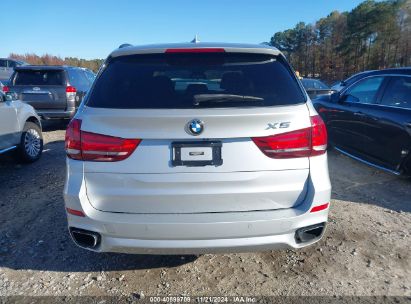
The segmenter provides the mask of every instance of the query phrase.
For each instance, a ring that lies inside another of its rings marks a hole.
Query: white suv
[[[33,107],[18,100],[13,100],[12,95],[7,95],[0,91],[0,154],[13,150],[22,162],[33,162],[39,159],[42,153],[43,147],[43,142],[40,118],[36,113]]]
[[[277,248],[298,248],[317,242],[322,236],[327,220],[331,189],[327,161],[327,136],[325,126],[313,107],[301,84],[281,53],[275,48],[259,45],[216,44],[196,43],[145,46],[120,48],[112,52],[101,69],[92,88],[66,131],[67,173],[64,195],[70,233],[74,241],[81,247],[100,252],[182,254],[266,250]]]

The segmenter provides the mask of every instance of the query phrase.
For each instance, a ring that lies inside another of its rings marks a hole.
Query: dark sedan
[[[361,79],[370,76],[374,75],[378,75],[390,73],[399,74],[406,74],[408,73],[407,69],[401,68],[389,68],[391,69],[379,70],[370,70],[357,73],[352,75],[346,79],[342,81],[340,81],[332,85],[331,89],[335,91],[340,91],[351,85]]]
[[[325,84],[321,81],[317,79],[309,78],[302,78],[301,81],[307,93],[311,99],[315,99],[317,96],[324,95],[328,95],[332,93],[333,91]]]
[[[367,76],[345,88],[340,92],[334,93],[330,96],[320,96],[313,104],[326,123],[330,139],[330,144],[340,151],[359,160],[396,174],[411,175],[411,68],[404,68],[396,74],[391,70],[375,75]]]

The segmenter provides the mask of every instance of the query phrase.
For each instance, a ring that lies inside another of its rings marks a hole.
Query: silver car
[[[66,133],[67,175],[64,194],[69,230],[75,243],[84,248],[99,252],[111,252],[165,254],[192,254],[210,252],[238,252],[303,247],[319,240],[323,235],[328,215],[331,187],[328,174],[326,129],[299,81],[281,53],[277,49],[263,45],[188,43],[178,44],[122,47],[112,52],[101,69],[90,92],[69,125]]]
[[[20,161],[28,163],[38,160],[41,156],[43,149],[43,144],[42,129],[40,119],[33,107],[13,98],[13,95],[0,92],[0,155],[7,152],[12,151],[17,155]]]

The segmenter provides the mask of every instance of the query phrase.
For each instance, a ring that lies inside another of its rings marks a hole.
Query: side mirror
[[[333,92],[330,96],[330,102],[334,103],[338,103],[340,100],[340,93],[337,91]]]

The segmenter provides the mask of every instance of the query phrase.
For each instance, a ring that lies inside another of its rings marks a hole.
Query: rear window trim
[[[151,111],[174,110],[182,111],[205,110],[227,110],[240,109],[238,110],[255,109],[270,108],[287,107],[300,106],[306,104],[308,100],[299,103],[295,103],[287,105],[279,105],[257,106],[248,106],[226,107],[220,107],[198,108],[117,108],[99,107],[95,107],[87,105],[87,101],[83,106],[92,109],[111,110],[120,111],[124,110],[131,111]]]
[[[297,106],[301,105],[306,104],[309,100],[308,94],[306,93],[305,89],[288,60],[286,58],[282,53],[275,54],[267,53],[238,52],[230,52],[226,50],[225,54],[226,53],[243,54],[261,54],[268,55],[276,59],[280,59],[289,73],[292,79],[296,84],[299,88],[303,99],[301,102],[295,103],[288,105],[275,105],[260,107],[256,106],[236,107],[224,107],[202,108],[197,108],[197,110],[220,109],[253,109],[270,108],[274,108],[288,106]],[[88,94],[84,97],[80,106],[81,107],[83,106],[96,109],[121,110],[188,110],[192,110],[196,108],[121,108],[95,107],[88,105],[90,97],[93,91],[101,76],[108,66],[112,60],[120,57],[135,56],[151,54],[162,54],[160,53],[138,53],[136,54],[129,54],[119,55],[114,57],[110,55],[105,60],[100,67],[96,75],[95,79],[90,88]]]
[[[15,86],[15,87],[34,86],[40,87],[44,86],[53,87],[58,87],[67,86],[68,82],[68,76],[66,70],[67,69],[53,69],[55,68],[47,69],[43,69],[45,68],[39,69],[32,69],[22,68],[20,69],[15,69],[10,79],[10,87]],[[64,76],[63,79],[63,83],[60,85],[42,85],[22,84],[15,84],[15,82],[17,75],[19,71],[58,71],[62,72]]]

